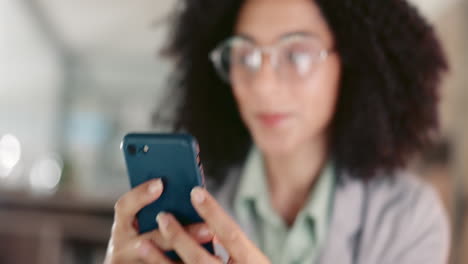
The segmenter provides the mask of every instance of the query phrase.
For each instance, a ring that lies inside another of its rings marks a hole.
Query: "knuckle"
[[[126,230],[124,229],[123,228],[121,224],[120,224],[116,219],[112,225],[111,232],[111,240],[114,241],[119,241],[122,239],[120,239]]]
[[[116,238],[114,237],[118,237],[119,233],[119,229],[118,226],[117,221],[114,221],[114,223],[112,223],[111,234],[111,239]]]
[[[201,254],[194,254],[193,259],[194,263],[204,263],[209,264],[214,263],[211,259]]]
[[[170,228],[168,227],[167,233],[166,237],[167,239],[170,243],[172,245],[176,242],[183,236],[182,231],[181,229],[177,228]]]
[[[116,235],[117,231],[117,224],[115,220],[114,221],[111,228],[111,235],[114,236]]]
[[[112,246],[107,249],[106,256],[104,262],[104,264],[119,264],[124,262],[123,259],[124,257],[122,253],[120,250]]]
[[[118,199],[114,205],[114,211],[116,212],[120,212],[124,210],[127,206],[128,202],[127,203],[127,198],[124,196],[122,196],[122,197]]]
[[[117,256],[108,256],[104,262],[104,264],[121,264],[125,262],[123,260],[120,256],[120,258]]]

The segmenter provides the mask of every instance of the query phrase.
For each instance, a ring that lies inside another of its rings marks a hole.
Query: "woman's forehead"
[[[274,43],[284,36],[290,34],[297,32],[307,33],[313,35],[322,40],[325,45],[333,45],[333,36],[317,5],[311,0],[246,0],[239,13],[235,29],[235,34],[246,36],[259,44],[265,45]]]

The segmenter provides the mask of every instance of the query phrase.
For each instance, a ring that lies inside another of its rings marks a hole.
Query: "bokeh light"
[[[56,190],[61,178],[63,166],[61,160],[52,155],[43,158],[35,162],[31,170],[29,177],[29,182],[31,187],[34,192],[43,193],[50,193]]]
[[[21,157],[21,146],[20,142],[17,137],[11,134],[4,134],[0,139],[0,177],[7,177],[12,170],[18,163]]]

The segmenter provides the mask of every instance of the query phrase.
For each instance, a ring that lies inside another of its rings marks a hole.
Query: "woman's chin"
[[[295,146],[294,141],[292,137],[284,136],[261,135],[257,135],[259,136],[254,136],[254,140],[257,147],[264,153],[268,155],[285,155],[293,151]]]

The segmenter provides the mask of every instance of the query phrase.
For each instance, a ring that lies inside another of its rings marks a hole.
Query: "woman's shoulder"
[[[400,170],[391,175],[383,175],[370,180],[364,187],[368,193],[368,206],[371,212],[378,214],[393,214],[397,217],[408,217],[415,221],[423,219],[425,223],[431,219],[439,221],[441,225],[446,225],[447,219],[447,214],[438,193],[432,185],[423,178],[411,172],[404,170]],[[418,223],[419,226],[424,223]]]
[[[432,185],[423,178],[407,170],[399,170],[389,174],[380,173],[366,182],[360,179],[353,179],[346,175],[339,180],[337,184],[337,194],[353,192],[356,197],[356,192],[361,192],[364,199],[370,209],[383,212],[398,211],[402,212],[407,211],[413,214],[419,212],[417,209],[429,212],[439,212],[445,215],[445,211],[438,193]]]
[[[422,178],[406,170],[400,170],[391,175],[379,175],[366,183],[362,183],[363,194],[362,199],[363,208],[361,217],[362,227],[361,247],[367,248],[362,257],[369,260],[377,260],[384,256],[393,263],[444,263],[447,258],[450,241],[450,232],[449,223],[446,211],[437,192],[434,187]]]
[[[450,244],[450,232],[447,215],[437,193],[431,185],[410,172],[401,170],[389,175],[381,174],[366,182],[343,174],[339,175],[335,191],[332,218],[330,225],[328,239],[322,253],[320,263],[398,263],[402,264],[423,263],[446,263]]]
[[[390,203],[401,207],[405,205],[413,207],[417,205],[428,205],[432,206],[441,205],[439,197],[433,186],[423,178],[411,172],[405,170],[395,171],[392,175],[379,175],[370,180],[367,184],[369,195],[373,197],[373,200],[379,201],[386,204]]]

